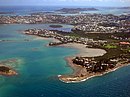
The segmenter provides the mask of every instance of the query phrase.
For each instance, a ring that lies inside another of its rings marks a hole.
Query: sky
[[[19,5],[24,6],[28,6],[28,5],[32,6],[36,5],[34,6],[110,6],[114,7],[121,6],[130,6],[130,0],[0,0],[0,6],[15,6],[13,5],[17,6],[21,6]]]

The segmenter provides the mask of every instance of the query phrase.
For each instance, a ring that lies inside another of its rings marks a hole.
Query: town
[[[73,31],[77,30],[82,31],[86,33],[106,33],[123,32],[130,32],[129,25],[130,27],[130,22],[129,24],[130,19],[130,15],[120,15],[118,16],[110,14],[105,15],[103,14],[89,14],[69,16],[59,15],[50,14],[42,13],[44,14],[37,13],[33,14],[24,16],[0,16],[0,24],[16,24],[36,24],[51,23],[55,23],[70,24],[74,25]]]

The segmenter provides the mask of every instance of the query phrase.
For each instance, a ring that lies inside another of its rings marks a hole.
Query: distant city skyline
[[[112,7],[116,6],[114,7],[119,7],[130,6],[130,0],[18,0],[20,1],[16,0],[0,0],[0,6],[101,6],[105,7],[104,6]]]

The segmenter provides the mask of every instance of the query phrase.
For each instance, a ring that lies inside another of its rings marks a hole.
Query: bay
[[[2,39],[14,40],[16,41],[8,42],[10,41],[4,42],[0,42],[0,60],[6,60],[15,58],[19,60],[19,62],[18,66],[14,65],[14,69],[20,74],[18,76],[8,77],[0,76],[0,97],[130,97],[130,92],[129,94],[130,88],[130,66],[124,67],[114,72],[105,75],[101,77],[96,77],[84,82],[79,83],[67,84],[62,82],[58,80],[57,75],[62,74],[69,74],[73,72],[71,68],[69,67],[64,59],[65,57],[75,55],[78,51],[78,50],[70,48],[56,47],[49,47],[45,46],[50,42],[46,40],[36,39],[36,37],[24,35],[20,32],[26,29],[35,27],[37,28],[41,28],[45,26],[44,24],[36,25],[19,25],[15,24],[13,25],[0,25],[0,36],[5,34],[5,37],[0,37],[0,41]],[[25,39],[29,39],[31,41],[22,41]]]

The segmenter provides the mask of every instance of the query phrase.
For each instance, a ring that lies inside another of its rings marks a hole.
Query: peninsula
[[[88,34],[89,38],[85,37],[82,36],[86,36],[86,33],[84,33],[84,35],[80,33],[81,34],[74,32],[76,33],[70,33],[66,35],[58,32],[45,29],[29,29],[24,31],[24,33],[28,35],[33,35],[41,37],[50,38],[51,38],[59,40],[58,42],[51,42],[50,41],[49,46],[57,46],[70,47],[74,47],[78,49],[81,49],[82,53],[81,52],[75,56],[66,58],[67,61],[69,65],[73,68],[74,72],[73,74],[69,75],[60,75],[58,76],[60,80],[66,83],[79,82],[84,81],[88,79],[96,76],[100,76],[105,74],[116,70],[117,69],[127,65],[130,64],[130,42],[127,40],[124,41],[123,38],[119,38],[118,40],[118,37],[125,37],[123,36],[117,36],[121,34],[120,33],[116,34],[117,33],[105,34],[105,35],[102,33],[92,33]],[[103,35],[106,37],[109,37],[109,38],[104,39],[106,40],[100,39]],[[89,51],[92,51],[93,53],[93,55],[88,53]],[[95,51],[93,50],[88,50],[90,48],[91,49],[95,49]],[[128,35],[126,36],[129,36],[129,33],[124,33]],[[90,39],[91,35],[93,35],[93,38],[91,38]],[[99,38],[97,41],[97,37]],[[82,50],[84,49],[88,49],[86,50]],[[76,36],[79,35],[79,37]],[[117,40],[114,39],[117,38]],[[109,36],[111,36],[110,38]],[[96,51],[97,49],[97,53]]]

